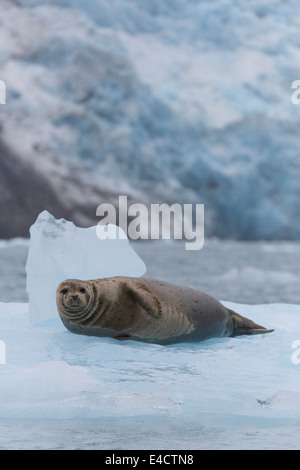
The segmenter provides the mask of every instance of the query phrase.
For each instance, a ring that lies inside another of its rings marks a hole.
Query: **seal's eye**
[[[60,293],[64,295],[68,293],[68,289],[65,288],[61,290]]]
[[[85,293],[86,291],[86,289],[85,288],[81,288],[80,291],[81,293]]]

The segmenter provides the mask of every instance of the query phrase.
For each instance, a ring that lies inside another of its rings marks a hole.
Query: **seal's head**
[[[69,279],[60,283],[57,288],[56,295],[56,299],[58,311],[61,316],[69,319],[73,318],[78,320],[82,317],[85,316],[86,312],[90,310],[91,304],[93,301],[93,291],[91,287],[88,282],[75,279]]]

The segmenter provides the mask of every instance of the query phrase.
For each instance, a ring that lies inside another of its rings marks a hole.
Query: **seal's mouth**
[[[66,310],[75,311],[80,311],[84,308],[85,304],[79,299],[69,299],[71,300],[61,302]]]

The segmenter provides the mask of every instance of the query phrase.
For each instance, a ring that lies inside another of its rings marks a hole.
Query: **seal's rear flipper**
[[[231,319],[233,324],[233,333],[229,336],[250,335],[263,334],[270,333],[274,331],[274,329],[268,329],[264,327],[253,322],[253,321],[238,314],[232,310],[228,309],[231,315]]]

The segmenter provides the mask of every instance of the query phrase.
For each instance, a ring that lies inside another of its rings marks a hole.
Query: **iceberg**
[[[100,338],[74,334],[64,328],[56,311],[54,290],[61,277],[78,276],[83,278],[121,274],[143,276],[145,264],[131,247],[127,239],[98,240],[95,228],[82,229],[63,219],[57,221],[49,212],[43,211],[32,228],[27,265],[27,286],[30,302],[0,302],[0,449],[263,449],[294,449],[299,447],[300,394],[298,373],[300,365],[300,338],[299,305],[283,303],[249,305],[222,300],[224,305],[276,331],[272,334],[253,337],[217,338],[197,343],[183,343],[167,346],[131,341],[120,342],[112,338]],[[229,273],[229,278],[234,280],[239,275]],[[246,278],[254,273],[249,270],[244,272]]]
[[[2,434],[0,448],[45,448],[118,449],[152,449],[283,448],[297,448],[299,444],[300,397],[298,376],[299,362],[292,359],[299,356],[299,346],[295,347],[295,340],[300,340],[299,306],[290,304],[248,305],[225,302],[227,306],[275,328],[273,335],[216,339],[196,344],[179,344],[169,347],[131,341],[119,342],[111,338],[98,338],[75,335],[57,325],[31,324],[29,320],[28,303],[6,303],[0,302],[0,339],[6,343],[6,363],[0,366],[0,429],[6,430]],[[88,439],[93,434],[93,443]]]
[[[85,280],[121,275],[138,277],[145,273],[146,268],[144,263],[132,248],[123,231],[122,238],[117,234],[116,239],[105,238],[105,230],[110,229],[100,225],[96,227],[82,228],[64,219],[57,220],[52,214],[45,210],[38,215],[36,222],[30,227],[30,241],[28,257],[26,265],[27,282],[26,287],[29,299],[29,311],[30,319],[34,323],[58,317],[55,296],[57,286],[62,280],[73,278]],[[97,236],[103,231],[102,240]],[[117,231],[122,229],[116,227]]]

